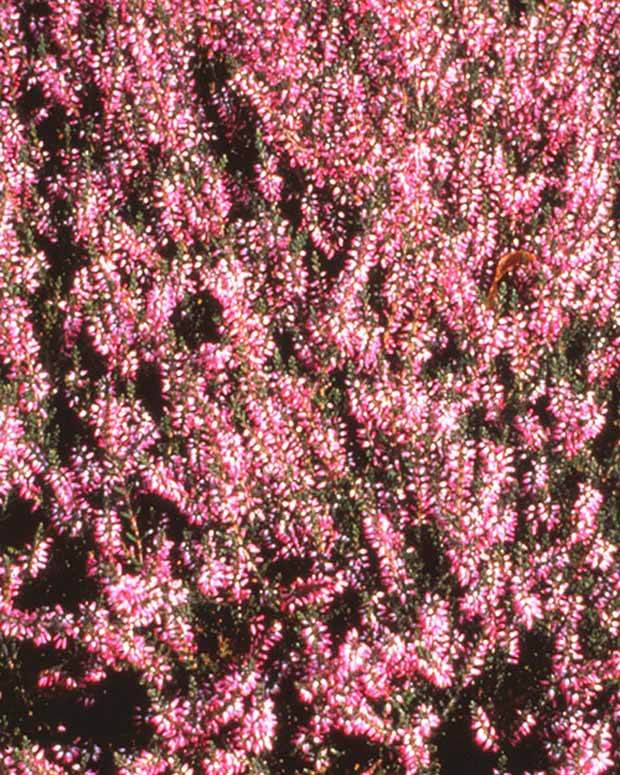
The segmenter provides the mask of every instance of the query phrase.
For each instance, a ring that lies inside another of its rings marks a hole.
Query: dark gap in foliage
[[[159,234],[162,228],[158,228],[161,220],[158,208],[153,203],[155,199],[153,192],[155,179],[157,170],[162,161],[161,154],[161,143],[150,144],[147,150],[148,163],[135,171],[135,175],[124,188],[123,194],[124,200],[118,210],[125,223],[135,229],[141,230],[148,226],[152,228],[154,234]],[[177,254],[177,245],[170,239],[166,247],[160,247],[160,252],[170,259]]]
[[[334,523],[339,533],[344,539],[339,542],[336,554],[340,563],[347,563],[351,551],[356,552],[360,545],[361,539],[361,525],[355,504],[349,500],[342,502],[334,508],[333,513]]]
[[[80,366],[87,371],[91,382],[97,382],[107,371],[107,366],[105,358],[95,349],[87,329],[87,324],[85,320],[82,325],[78,336],[76,340],[75,345],[79,359]]]
[[[465,437],[477,440],[483,438],[486,432],[488,433],[491,427],[487,421],[485,415],[486,415],[485,408],[478,404],[472,407],[468,412],[465,418]]]
[[[500,383],[504,388],[507,399],[506,404],[501,412],[501,417],[502,425],[510,428],[519,411],[519,407],[510,399],[515,389],[516,379],[512,366],[509,354],[505,352],[501,352],[494,359],[495,370]]]
[[[169,161],[172,152],[168,149],[164,153],[161,142],[151,142],[146,149],[147,158],[149,163],[149,166],[147,170],[149,183],[151,180],[155,170],[162,160]]]
[[[377,549],[371,545],[365,534],[361,530],[360,525],[360,545],[363,546],[365,554],[364,571],[364,593],[370,594],[371,590],[380,590],[389,597],[393,597],[394,593],[387,590],[386,584],[383,577]]]
[[[160,232],[161,230],[157,229],[156,232],[159,236],[158,251],[161,256],[165,259],[170,260],[174,259],[179,253],[179,246],[175,241],[166,237],[161,238]]]
[[[450,573],[450,564],[442,549],[437,528],[427,523],[423,523],[407,531],[407,545],[415,549],[415,561],[420,564],[417,570],[419,576],[418,581],[423,592],[434,590],[442,579]]]
[[[561,176],[565,174],[568,161],[568,154],[565,146],[558,150],[551,162],[551,169],[556,175]]]
[[[615,194],[612,202],[611,211],[611,216],[612,222],[616,224],[616,225],[620,224],[620,185],[617,185],[615,189]]]
[[[95,118],[99,120],[103,114],[103,106],[101,90],[93,80],[88,81],[84,80],[82,82],[81,97],[80,118],[84,125],[89,120],[93,121]]]
[[[230,68],[224,57],[217,55],[213,56],[198,50],[197,63],[194,69],[195,79],[196,93],[199,99],[205,103],[210,102],[217,88],[230,79]]]
[[[248,621],[242,620],[240,610],[231,605],[221,605],[205,602],[199,602],[194,605],[194,629],[199,654],[215,666],[229,662],[231,658],[239,657],[247,653],[250,645],[250,634]]]
[[[228,215],[228,222],[240,222],[247,223],[256,219],[260,206],[261,199],[255,188],[253,183],[246,185],[241,179],[238,173],[237,176],[229,180],[227,184],[232,203]]]
[[[56,282],[61,281],[60,289],[64,297],[70,291],[76,272],[87,264],[88,258],[86,251],[75,242],[72,228],[70,224],[71,214],[66,204],[57,200],[52,205],[51,211],[55,222],[56,238],[52,239],[46,235],[35,234],[35,243],[37,248],[43,252],[48,262],[48,281],[51,288]]]
[[[110,675],[100,683],[75,691],[57,687],[41,692],[25,730],[29,732],[38,743],[45,745],[68,743],[78,737],[85,741],[91,741],[102,748],[102,764],[111,760],[113,752],[119,748],[141,749],[147,745],[152,737],[152,728],[143,720],[149,705],[147,693],[140,683],[137,675],[129,670]]]
[[[20,95],[16,101],[15,106],[18,114],[21,120],[24,124],[29,124],[38,110],[42,108],[45,104],[45,99],[43,91],[39,84],[28,86],[28,76],[24,76],[22,79]]]
[[[494,77],[497,72],[502,59],[498,53],[494,48],[487,49],[487,58],[483,60],[482,66],[484,70],[484,75],[488,78]]]
[[[60,665],[76,667],[75,659],[69,658],[68,653],[48,646],[36,646],[30,642],[23,641],[19,642],[13,639],[0,639],[0,730],[5,740],[14,735],[18,740],[20,734],[30,733],[32,737],[45,732],[43,725],[35,716],[33,711],[41,705],[40,690],[37,686],[37,677],[42,670]],[[19,719],[19,726],[14,722]],[[7,720],[10,722],[7,729]]]
[[[64,346],[65,336],[63,328],[64,318],[58,306],[61,296],[65,294],[69,284],[58,272],[59,267],[56,261],[56,249],[44,252],[49,259],[47,275],[29,300],[33,330],[40,346],[40,361],[56,389],[52,409],[58,409],[61,413],[64,394],[64,376],[71,364]],[[54,244],[46,239],[36,239],[37,247],[41,250],[44,244],[49,248]],[[66,265],[71,267],[71,251],[67,250]]]
[[[325,268],[329,261],[324,252],[316,248],[309,237],[304,244],[303,257],[303,262],[309,278],[314,281],[320,281],[324,280]]]
[[[508,149],[513,155],[515,163],[515,172],[518,177],[526,177],[538,155],[535,151],[533,155],[526,155],[522,153],[520,148],[516,145],[508,145]]]
[[[101,511],[107,508],[108,500],[104,495],[101,487],[85,493],[85,498],[88,505],[97,511]]]
[[[445,346],[440,343],[434,345],[431,352],[431,356],[424,365],[422,372],[424,377],[430,379],[437,378],[441,372],[445,370],[450,366],[455,367],[461,353],[459,349],[457,339],[453,331],[448,327],[444,326],[443,330],[446,340]]]
[[[63,535],[56,535],[51,549],[46,567],[40,571],[38,576],[25,582],[16,599],[16,605],[24,611],[33,611],[43,606],[53,607],[59,604],[65,611],[76,612],[80,604],[96,598],[98,587],[96,581],[87,575],[87,548],[79,541]]]
[[[274,332],[274,337],[280,358],[283,364],[287,364],[288,359],[295,356],[292,332],[288,329]]]
[[[441,775],[491,775],[497,763],[497,755],[482,750],[476,743],[470,725],[470,715],[466,703],[463,699],[457,706],[450,718],[443,722],[438,730],[434,739],[437,749],[437,759],[439,763]]]
[[[329,733],[326,739],[328,747],[335,750],[335,759],[330,768],[330,775],[347,775],[360,771],[364,771],[372,765],[380,763],[384,766],[395,766],[394,754],[383,747],[370,741],[366,737],[359,735],[348,735],[338,730]]]
[[[498,657],[495,663],[480,680],[475,690],[478,701],[483,705],[490,702],[493,708],[491,715],[494,723],[503,734],[509,736],[515,732],[518,725],[517,710],[531,707],[543,708],[545,701],[545,693],[544,682],[552,673],[553,640],[541,630],[532,630],[523,632],[520,643],[521,651],[518,664],[512,664],[502,657]]]
[[[22,5],[19,17],[19,27],[22,34],[25,45],[30,55],[35,56],[41,41],[46,31],[48,17],[51,15],[51,10],[48,2],[34,2],[26,0]]]
[[[113,746],[106,746],[101,752],[98,764],[98,775],[116,775],[118,770],[115,764],[115,758]]]
[[[141,401],[157,425],[162,420],[164,412],[164,402],[162,392],[162,380],[159,370],[155,364],[151,362],[143,362],[140,366],[136,377],[135,394],[137,398]]]
[[[527,17],[528,5],[524,0],[508,0],[508,4],[510,17],[516,26],[521,26],[524,21],[524,17]]]
[[[216,151],[227,157],[227,169],[234,174],[238,174],[244,179],[250,182],[256,181],[256,167],[259,161],[259,155],[256,143],[256,139],[258,120],[255,112],[242,102],[235,94],[233,100],[234,106],[233,110],[234,116],[233,125],[225,135],[222,131],[223,127],[222,123],[216,124],[216,133],[218,137],[216,144]]]
[[[453,176],[458,172],[458,167],[452,166],[444,179],[437,177],[433,184],[433,191],[438,200],[441,204],[443,213],[442,218],[448,217],[444,224],[444,228],[449,229],[453,233],[460,233],[466,229],[467,225],[461,213],[461,207],[460,202],[463,197],[461,190],[461,185],[455,185],[452,180]],[[469,120],[473,120],[471,104],[469,100],[465,107]]]
[[[369,455],[362,445],[359,432],[363,429],[363,425],[352,415],[350,404],[347,397],[346,378],[345,369],[336,369],[331,374],[331,380],[332,386],[340,397],[340,403],[341,407],[340,418],[344,424],[346,432],[346,439],[347,455],[352,461],[355,467],[359,470],[365,469],[369,461]]]
[[[311,278],[323,277],[332,282],[337,279],[343,269],[354,239],[362,230],[359,214],[361,208],[352,205],[335,202],[330,187],[325,187],[312,193],[312,199],[318,220],[324,226],[322,230],[327,242],[331,243],[329,254],[324,250],[322,244],[316,244],[312,237],[307,240],[304,258],[304,263]],[[301,208],[302,186],[299,182],[290,189],[285,188],[283,198],[291,198],[294,203],[294,235],[305,220]],[[299,203],[299,213],[297,214],[297,203]],[[309,229],[310,225],[306,223],[305,227]],[[294,193],[290,194],[291,189]]]
[[[598,692],[596,697],[592,702],[588,713],[586,714],[592,718],[600,718],[604,713],[608,711],[617,695],[617,687],[616,683],[609,680],[602,690]],[[612,644],[605,658],[613,658],[613,654],[617,651],[617,639],[612,638]],[[620,729],[617,724],[612,726],[612,738],[620,739]],[[617,751],[618,747],[612,744],[610,751]]]
[[[273,335],[277,350],[277,359],[272,358],[268,359],[273,369],[278,359],[285,368],[289,371],[298,374],[307,375],[312,373],[311,371],[303,361],[295,352],[295,332],[287,327],[281,330],[275,330]]]
[[[277,580],[281,583],[286,586],[301,578],[305,578],[311,571],[314,563],[312,559],[305,557],[287,557],[285,558],[280,558],[271,563],[265,574],[267,579],[271,581]]]
[[[184,532],[187,528],[187,521],[178,508],[172,501],[153,493],[141,493],[135,497],[132,504],[141,537],[152,537],[164,529],[167,536],[176,546],[180,545],[184,536]]]
[[[46,18],[51,15],[51,10],[49,2],[37,0],[26,0],[23,11],[30,20],[38,20],[44,18]]]
[[[559,360],[563,370],[568,369],[569,375],[579,379],[583,374],[588,355],[593,342],[593,333],[592,326],[589,321],[578,318],[571,322],[570,326],[562,332],[559,348]]]
[[[291,226],[292,234],[296,235],[301,227],[303,218],[301,204],[301,200],[307,185],[303,172],[292,164],[289,155],[285,154],[285,160],[280,162],[277,172],[282,178],[284,182],[280,199],[280,208],[283,215]]]
[[[380,325],[385,328],[387,325],[387,319],[385,303],[382,292],[386,277],[386,270],[379,263],[370,269],[367,282],[368,292],[368,302],[371,308],[378,316]]]
[[[119,215],[127,225],[135,229],[136,227],[140,228],[151,221],[145,214],[147,207],[144,203],[147,201],[146,195],[140,193],[140,185],[135,183],[133,186],[129,185],[124,195],[125,202],[118,208]]]
[[[47,101],[43,88],[37,83],[32,84],[26,75],[23,80],[24,89],[17,103],[18,112],[26,124],[34,126],[37,137],[41,142],[47,157],[40,171],[40,178],[37,186],[40,194],[44,194],[45,185],[63,172],[62,154],[71,148],[82,153],[89,149],[90,139],[87,132],[78,132],[90,126],[94,116],[103,112],[100,91],[94,82],[84,80],[81,92],[82,102],[80,109],[80,126],[71,120],[64,105]],[[93,149],[98,160],[102,159],[102,148],[96,142]],[[40,119],[34,118],[40,112]],[[45,107],[45,112],[40,111]]]
[[[550,484],[550,491],[555,500],[562,505],[564,513],[569,513],[573,507],[579,493],[579,485],[584,483],[586,479],[585,474],[577,469],[572,465],[565,465],[562,469],[558,470],[552,478]]]
[[[593,608],[586,608],[579,623],[578,630],[580,643],[585,660],[605,660],[612,656],[616,644],[614,638],[606,628],[601,624],[598,612]]]
[[[327,618],[327,625],[335,649],[342,642],[347,632],[354,628],[360,632],[362,628],[361,615],[361,607],[362,603],[360,595],[355,589],[349,588],[331,605]]]
[[[545,692],[544,682],[552,673],[553,639],[541,630],[533,630],[524,632],[521,639],[521,652],[518,664],[498,663],[493,671],[482,681],[483,687],[479,698],[481,702],[491,700],[493,708],[491,715],[494,723],[505,737],[510,737],[515,733],[519,723],[518,711],[536,707],[544,718]],[[533,732],[515,745],[507,745],[505,750],[511,775],[521,775],[527,770],[546,771],[550,764],[540,737]]]
[[[17,550],[21,550],[27,545],[34,541],[37,526],[41,521],[43,515],[40,509],[36,509],[31,502],[11,493],[6,500],[4,507],[0,512],[0,550],[4,550],[10,547]]]
[[[299,730],[311,717],[311,712],[303,705],[299,699],[292,679],[286,679],[281,685],[277,698],[276,704],[278,719],[278,724],[276,736],[273,747],[266,760],[267,771],[276,775],[289,775],[306,771],[306,764],[304,758],[295,748],[293,741]]]
[[[541,629],[533,629],[523,633],[521,641],[521,653],[519,663],[514,669],[527,675],[519,675],[518,683],[523,687],[540,694],[544,694],[544,689],[541,684],[542,679],[551,675],[553,671],[552,659],[554,651],[554,645],[553,638]]]
[[[172,317],[172,323],[177,337],[183,340],[190,350],[195,350],[204,342],[218,343],[222,340],[217,326],[221,323],[223,310],[221,303],[211,294],[206,290],[189,298],[177,306]]]
[[[471,643],[480,641],[483,637],[482,618],[481,614],[464,613],[461,609],[461,602],[458,597],[462,591],[460,590],[454,593],[454,597],[450,602],[450,613],[458,623],[459,630],[463,633],[466,642]],[[445,698],[441,689],[433,689],[434,695],[441,704]],[[454,578],[456,587],[459,582]]]
[[[40,121],[36,128],[36,133],[38,138],[43,144],[44,148],[50,156],[53,164],[60,150],[64,148],[65,138],[65,130],[68,120],[66,109],[60,105],[56,104],[48,107],[48,115]],[[51,169],[47,171],[48,175],[51,173]]]
[[[303,727],[308,724],[313,715],[312,707],[301,701],[296,684],[300,668],[291,667],[289,659],[291,645],[298,642],[298,636],[293,626],[285,624],[283,638],[270,651],[267,672],[274,685],[275,708],[278,720],[274,745],[266,761],[269,773],[276,775],[289,775],[289,773],[304,771],[304,759],[296,748],[293,741]]]
[[[226,169],[234,175],[238,175],[247,183],[255,182],[256,172],[255,168],[259,161],[259,153],[256,140],[257,136],[258,118],[256,111],[230,88],[231,74],[228,64],[221,58],[201,56],[201,60],[195,69],[196,92],[202,104],[211,132],[216,138],[211,140],[214,153],[221,158],[226,157]]]
[[[88,155],[90,164],[97,169],[105,168],[106,161],[106,155],[103,142],[103,124],[104,104],[102,91],[95,81],[84,78],[82,82],[81,101],[79,119],[79,128],[83,133],[80,143],[84,151]]]
[[[98,1],[80,9],[81,11],[79,22],[79,32],[82,37],[96,40],[100,34],[104,32],[109,21],[111,21],[112,13],[112,8],[110,3]]]
[[[64,649],[60,649],[50,645],[36,645],[30,641],[12,641],[15,665],[20,667],[15,678],[30,692],[36,688],[38,677],[41,671],[62,665],[64,669],[74,672],[80,668],[80,662],[77,656]]]
[[[612,382],[610,395],[606,405],[608,410],[603,428],[595,438],[592,445],[592,453],[596,461],[602,469],[611,472],[616,479],[620,471],[617,464],[620,459],[620,374],[617,374]]]
[[[128,379],[124,376],[117,373],[112,373],[112,378],[113,390],[115,395],[124,396],[128,395]]]
[[[323,268],[328,278],[334,280],[338,278],[343,269],[354,239],[358,235],[362,232],[362,228],[359,217],[359,208],[351,206],[334,204],[337,209],[337,216],[333,228],[335,234],[343,244],[336,251],[332,258],[325,263],[325,256],[323,260],[324,264]]]
[[[175,659],[171,666],[171,681],[167,691],[171,694],[179,694],[185,696],[191,691],[192,684],[195,684],[197,673],[200,669],[199,663],[192,658],[188,661]]]
[[[543,190],[541,194],[540,208],[551,209],[559,208],[565,206],[565,196],[561,189],[553,185],[548,185]]]
[[[34,332],[40,345],[41,358],[48,373],[52,370],[61,372],[67,369],[67,358],[62,352],[64,337],[62,322],[53,308],[57,303],[58,299],[50,282],[41,283],[35,292],[29,297],[30,317]]]
[[[346,433],[346,443],[348,455],[352,460],[355,468],[359,470],[364,470],[368,464],[369,460],[369,454],[363,447],[359,439],[360,435],[359,431],[363,429],[363,425],[353,416],[348,413],[341,418],[344,422]]]
[[[542,394],[534,403],[532,408],[533,408],[543,428],[550,429],[554,424],[554,416],[550,410],[550,400],[548,394]]]
[[[51,426],[56,436],[56,447],[61,463],[66,466],[70,463],[71,455],[80,442],[87,441],[91,446],[94,442],[91,429],[80,419],[77,413],[69,404],[65,391],[62,386],[55,392],[52,402]]]
[[[323,251],[318,251],[319,258],[322,260],[322,265],[326,275],[331,280],[336,280],[344,268],[347,256],[347,249],[344,248],[337,251],[329,260]]]
[[[542,740],[534,734],[531,734],[522,739],[515,746],[508,745],[505,750],[508,772],[512,775],[526,775],[533,772],[549,772],[550,762]]]
[[[398,375],[402,374],[405,366],[405,359],[396,351],[388,352],[386,349],[383,354],[389,367],[391,374]]]
[[[210,741],[216,750],[226,750],[230,745],[230,739],[237,725],[237,721],[231,720],[224,724],[219,729],[219,731],[212,736]],[[244,703],[247,708],[247,701]]]

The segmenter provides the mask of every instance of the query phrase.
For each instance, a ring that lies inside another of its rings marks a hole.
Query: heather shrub
[[[620,419],[620,181],[620,12],[603,0],[520,1],[244,0],[8,0],[0,5],[0,278],[0,764],[7,773],[231,774],[238,773],[603,774],[619,767]]]

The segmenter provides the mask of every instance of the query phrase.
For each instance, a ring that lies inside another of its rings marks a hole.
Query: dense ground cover
[[[0,4],[0,506],[0,760],[8,773],[477,773],[609,774],[620,765],[620,571],[619,563],[620,217],[620,12],[605,0],[535,2],[484,0],[92,0],[6,1]]]

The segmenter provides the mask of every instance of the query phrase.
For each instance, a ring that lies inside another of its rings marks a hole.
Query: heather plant
[[[414,0],[410,2],[294,0],[8,0],[0,4],[0,295],[0,765],[9,773],[213,774],[272,773],[435,773],[597,775],[619,768],[620,670],[619,457],[620,421],[620,120],[620,11],[604,0]]]

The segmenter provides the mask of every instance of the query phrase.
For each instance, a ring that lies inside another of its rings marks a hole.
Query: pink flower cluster
[[[620,12],[603,0],[531,2],[328,0],[8,0],[0,5],[0,595],[0,766],[10,773],[158,773],[451,772],[603,775],[620,767],[620,566],[618,557],[620,270],[618,215],[620,200]],[[536,257],[502,276],[493,305],[486,298],[501,257],[519,247]]]

